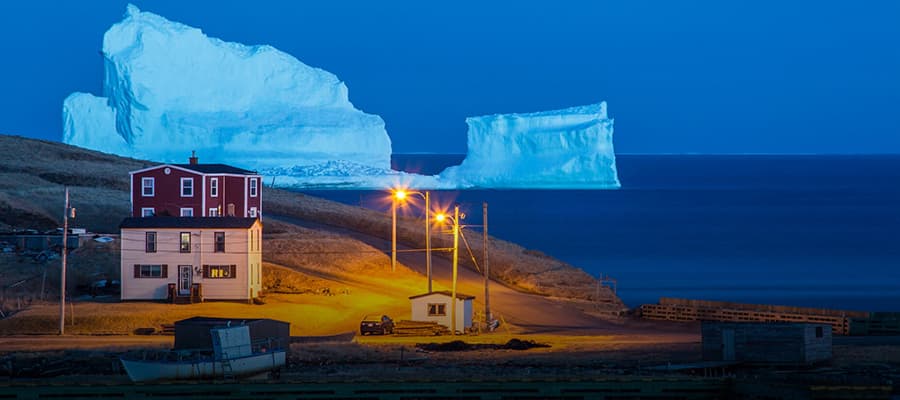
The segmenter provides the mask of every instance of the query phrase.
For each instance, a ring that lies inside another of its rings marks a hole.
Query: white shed
[[[409,297],[411,304],[411,319],[414,321],[432,321],[444,326],[451,328],[451,302],[452,293],[449,291],[436,291],[433,292]],[[475,297],[468,295],[456,293],[456,330],[462,332],[471,327],[473,319],[473,306],[472,302]]]

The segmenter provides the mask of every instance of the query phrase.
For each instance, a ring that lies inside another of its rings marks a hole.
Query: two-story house
[[[155,166],[131,172],[131,195],[132,217],[163,216],[202,217],[228,216],[258,218],[262,214],[262,177],[254,172],[222,164],[199,164],[197,156],[191,156],[188,164],[167,164]]]
[[[188,164],[165,164],[130,172],[132,215],[121,222],[121,300],[170,300],[174,302],[191,302],[201,300],[249,300],[260,296],[261,287],[262,221],[262,178],[254,172],[221,164],[201,164],[193,154]]]

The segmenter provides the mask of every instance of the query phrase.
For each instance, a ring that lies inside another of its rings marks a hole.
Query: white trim
[[[141,180],[141,191],[142,197],[155,197],[155,178],[153,177],[142,177]],[[145,186],[145,181],[149,181],[151,184],[150,186],[151,192],[149,195],[144,192]]]
[[[249,177],[244,177],[244,185],[243,187],[244,199],[243,216],[245,219],[248,215],[248,194],[249,190],[248,181]]]
[[[155,214],[155,209],[152,207],[145,207],[141,208],[141,217],[145,217],[154,216]],[[148,210],[150,211],[150,215],[145,215],[145,211],[149,211]]]
[[[200,215],[206,217],[206,196],[207,198],[206,189],[206,176],[201,176],[201,189],[202,187],[201,194],[201,206],[200,211],[201,211]]]
[[[219,196],[219,179],[216,175],[216,177],[210,177],[210,191],[209,196],[218,198]],[[213,189],[215,189],[215,194],[213,194]]]
[[[132,175],[149,171],[165,167],[171,168],[197,175],[210,175],[225,176],[238,177],[255,176],[259,177],[262,176],[254,172],[247,174],[224,173],[220,172],[210,173],[205,173],[190,169],[177,166],[170,164],[164,164],[128,172]]]
[[[134,200],[133,191],[133,175],[129,175],[130,181],[130,197],[129,199],[132,216],[134,216],[134,203],[133,198]]]
[[[179,216],[182,217],[193,217],[193,208],[191,207],[181,207],[180,210]],[[190,213],[190,215],[185,215],[185,211],[189,211]]]
[[[194,197],[195,190],[194,189],[194,178],[192,177],[184,177],[180,178],[180,197]],[[184,183],[189,180],[191,183],[191,194],[189,195],[185,195],[184,192],[185,187]]]
[[[258,196],[259,192],[259,181],[256,177],[253,177],[249,178],[249,184],[248,189],[250,197],[255,198]],[[254,186],[255,183],[255,188]]]

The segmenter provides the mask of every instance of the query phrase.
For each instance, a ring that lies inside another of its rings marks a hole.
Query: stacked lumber
[[[451,334],[449,328],[432,321],[418,321],[402,320],[394,324],[393,332],[395,335],[402,336],[434,336]]]

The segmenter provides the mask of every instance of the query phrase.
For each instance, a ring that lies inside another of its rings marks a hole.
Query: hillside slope
[[[155,164],[151,162],[115,156],[58,143],[13,136],[0,135],[0,229],[7,227],[49,229],[61,226],[64,184],[69,186],[71,206],[78,208],[77,217],[69,226],[82,227],[94,232],[118,233],[118,223],[129,214],[129,172]],[[599,302],[614,310],[623,309],[621,301],[605,287],[597,300],[596,280],[582,270],[535,251],[530,251],[512,243],[490,238],[491,277],[519,290],[542,295]],[[263,208],[265,215],[280,215],[342,228],[387,240],[390,234],[390,216],[380,212],[342,204],[298,193],[266,188]],[[320,272],[344,268],[351,265],[367,265],[365,253],[347,251],[343,259],[316,256],[308,252],[292,259],[285,259],[278,237],[273,236],[267,221],[264,261],[285,265],[316,265]],[[336,235],[313,231],[305,235],[293,234],[291,240],[305,240],[304,247],[350,248],[363,246],[376,253],[387,249],[376,249],[341,238],[328,241]],[[424,241],[421,222],[413,219],[401,219],[398,228],[398,241],[407,246],[421,248]],[[481,254],[481,243],[471,243],[476,254]],[[471,268],[475,267],[463,259],[462,264]],[[358,271],[346,271],[351,274],[367,269],[363,267]],[[436,252],[437,257],[448,255]]]

